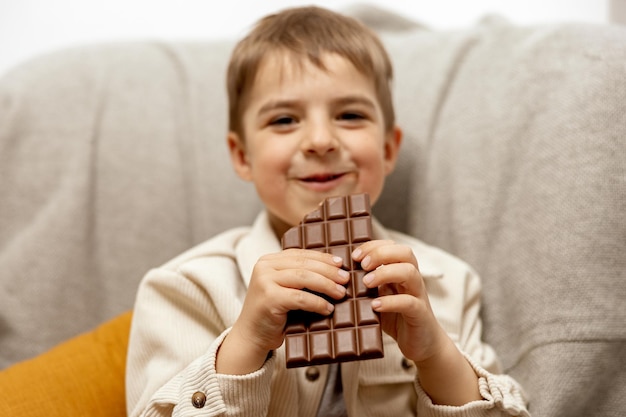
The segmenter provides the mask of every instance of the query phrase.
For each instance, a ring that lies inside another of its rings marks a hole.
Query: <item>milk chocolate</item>
[[[371,299],[378,296],[377,288],[369,289],[364,285],[362,280],[365,273],[358,262],[352,261],[351,252],[361,244],[372,239],[371,213],[369,197],[366,193],[346,196],[328,198],[314,211],[306,215],[300,224],[289,229],[282,237],[282,249],[296,248],[311,249],[333,254],[343,259],[342,268],[350,272],[350,279],[346,286],[346,297],[340,301],[324,297],[335,305],[334,312],[328,316],[297,310],[289,313],[286,328],[286,364],[288,368],[377,358],[384,357],[379,314],[371,309]]]

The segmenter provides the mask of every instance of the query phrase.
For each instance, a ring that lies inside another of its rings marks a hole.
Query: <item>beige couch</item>
[[[626,52],[626,28],[572,24],[521,27],[493,18],[457,31],[435,31],[371,10],[355,8],[353,12],[380,31],[395,62],[397,114],[406,134],[399,167],[390,180],[375,213],[385,223],[447,250],[470,262],[484,278],[484,336],[498,351],[505,369],[523,383],[531,399],[530,409],[535,416],[621,416],[626,410]],[[225,142],[226,114],[224,71],[233,40],[186,42],[142,42],[84,46],[43,56],[18,67],[0,79],[0,369],[45,351],[54,345],[132,308],[136,286],[146,270],[220,231],[249,222],[261,207],[251,187],[236,178],[227,160]]]

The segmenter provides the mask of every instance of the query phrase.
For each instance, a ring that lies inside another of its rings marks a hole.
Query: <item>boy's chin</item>
[[[301,206],[298,211],[293,211],[289,217],[276,215],[275,213],[269,212],[269,218],[272,228],[278,237],[280,238],[288,229],[301,223],[306,216],[318,208],[320,204],[325,200],[323,199],[310,204],[306,204]]]

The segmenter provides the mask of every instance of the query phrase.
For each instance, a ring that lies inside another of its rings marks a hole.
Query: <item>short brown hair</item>
[[[271,53],[284,52],[296,57],[305,57],[317,67],[324,69],[322,59],[323,53],[335,53],[349,60],[355,68],[374,80],[377,96],[384,115],[386,131],[390,131],[396,122],[392,101],[391,85],[393,71],[390,59],[381,41],[375,33],[357,20],[319,7],[288,8],[277,14],[270,15],[260,20],[250,33],[237,44],[232,54],[228,68],[227,79],[227,86],[229,102],[229,130],[238,133],[243,139],[243,130],[241,124],[241,116],[246,104],[246,95],[250,90],[263,59]]]

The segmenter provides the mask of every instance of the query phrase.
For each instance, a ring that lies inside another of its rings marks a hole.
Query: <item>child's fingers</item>
[[[322,297],[307,291],[292,289],[289,292],[285,305],[287,311],[298,310],[302,310],[315,313],[322,315],[328,315],[334,311],[334,305]]]
[[[287,269],[280,271],[276,281],[281,287],[300,290],[307,289],[314,292],[325,294],[336,299],[340,299],[344,297],[347,289],[341,284],[317,272],[306,269],[297,268],[299,269]],[[340,269],[332,272],[333,274],[344,275],[341,279],[349,280],[349,272]]]
[[[332,310],[328,299],[340,299],[345,297],[346,289],[344,285],[348,282],[350,277],[348,272],[340,268],[344,260],[325,253],[298,249],[290,249],[277,253],[264,256],[257,262],[250,286],[254,286],[258,311],[266,310],[272,314],[284,315],[287,311],[300,309],[325,314]]]
[[[390,240],[373,240],[364,243],[358,246],[352,253],[352,257],[354,261],[360,262],[375,249],[382,246],[393,245],[396,243]]]
[[[277,255],[273,262],[276,262],[276,270],[295,270],[308,271],[319,274],[332,280],[337,283],[344,284],[349,280],[349,275],[346,271],[341,269],[343,262],[342,258],[329,254],[311,250],[293,249],[288,249]]]
[[[361,263],[361,267],[365,270],[370,271],[375,269],[382,265],[396,263],[409,263],[417,267],[417,261],[413,252],[408,246],[396,244],[392,241],[378,240],[380,241],[370,241],[358,247],[352,254],[354,260]]]
[[[380,266],[374,270],[369,272],[363,277],[363,281],[366,287],[371,288],[387,286],[395,289],[397,293],[404,293],[409,294],[415,297],[420,297],[422,290],[422,278],[417,268],[413,265],[409,263],[393,263]]]
[[[411,319],[418,320],[423,316],[426,305],[417,298],[407,294],[396,294],[392,295],[382,296],[377,298],[372,301],[372,309],[377,312],[382,313],[395,313],[403,315],[405,319],[411,321]]]

